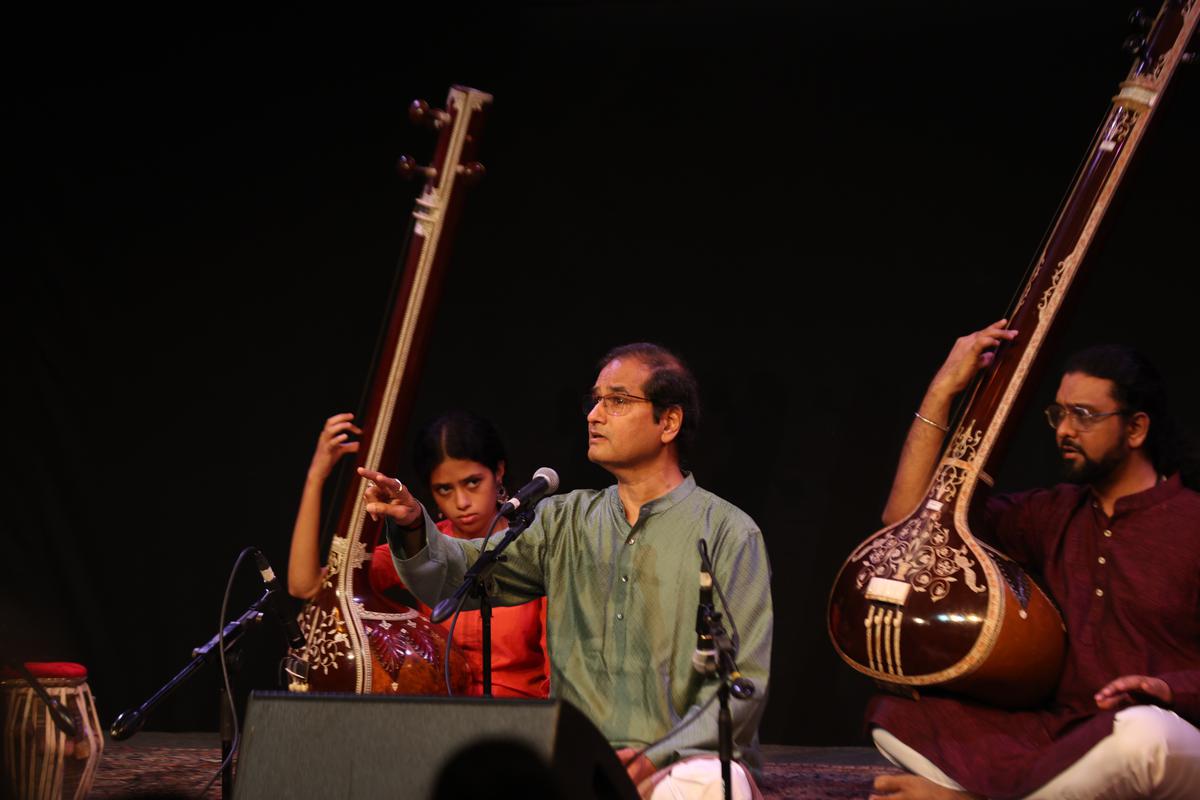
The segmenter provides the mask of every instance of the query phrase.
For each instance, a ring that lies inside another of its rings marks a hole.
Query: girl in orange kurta
[[[507,459],[499,436],[489,421],[469,412],[453,411],[440,416],[424,428],[414,443],[413,466],[423,485],[427,486],[440,512],[439,530],[451,536],[466,539],[484,537],[500,502],[507,497],[502,483]],[[545,633],[545,597],[522,605],[493,608],[491,633],[492,655],[492,695],[499,697],[547,697],[549,690],[549,671]],[[353,425],[351,413],[330,417],[321,433],[305,487],[293,537],[288,574],[289,591],[298,598],[313,597],[324,578],[317,553],[321,490],[334,464],[345,453],[357,451],[358,443],[349,437],[362,431]],[[470,695],[482,695],[482,619],[479,611],[462,611],[454,629],[454,644],[467,658],[471,671]],[[369,576],[372,588],[391,601],[403,586],[394,568],[388,544],[382,543],[374,549]],[[417,608],[427,616],[431,609],[418,604]],[[501,519],[496,528],[502,531],[508,521]]]

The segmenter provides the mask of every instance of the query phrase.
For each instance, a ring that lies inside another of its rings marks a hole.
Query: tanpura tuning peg
[[[1138,34],[1134,34],[1125,39],[1122,45],[1123,50],[1133,56],[1141,56],[1146,45],[1146,38]]]
[[[406,155],[402,155],[397,159],[396,168],[400,177],[407,180],[416,177],[431,178],[436,176],[437,172],[434,168],[420,165],[412,158]]]
[[[424,100],[414,100],[409,107],[409,117],[411,122],[428,127],[435,130],[439,128],[450,120],[450,114],[444,110],[431,108]]]
[[[1181,63],[1192,64],[1200,60],[1200,52],[1190,51],[1182,54],[1180,58]]]
[[[473,185],[479,182],[485,174],[486,170],[483,164],[477,161],[464,164],[460,164],[457,168],[457,172],[461,180],[468,186]]]
[[[1129,14],[1128,22],[1132,25],[1142,30],[1148,30],[1153,21],[1151,17],[1147,15],[1143,8],[1137,7]]]

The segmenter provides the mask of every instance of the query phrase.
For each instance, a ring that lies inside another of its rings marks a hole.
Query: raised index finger
[[[399,497],[407,493],[407,489],[402,482],[383,473],[376,470],[359,467],[357,472],[370,483],[381,490],[392,496]]]
[[[358,474],[369,481],[379,484],[384,484],[395,483],[393,479],[381,472],[362,467],[357,467]]]

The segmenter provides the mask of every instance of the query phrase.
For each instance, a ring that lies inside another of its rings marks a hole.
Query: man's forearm
[[[390,546],[393,565],[404,584],[415,596],[428,606],[434,606],[461,581],[461,575],[465,572],[467,559],[459,550],[460,540],[450,540],[455,546],[448,549],[438,546],[445,537],[438,530],[424,510],[417,519],[422,526],[414,531],[391,521],[385,523],[385,532]],[[431,541],[433,537],[439,537],[439,542]]]

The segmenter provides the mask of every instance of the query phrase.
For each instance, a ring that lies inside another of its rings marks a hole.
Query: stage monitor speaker
[[[636,800],[637,793],[611,746],[584,714],[566,701],[394,696],[323,693],[253,692],[248,701],[234,781],[233,799],[270,798],[340,798],[407,798],[427,800],[466,796],[545,798],[572,800]]]

